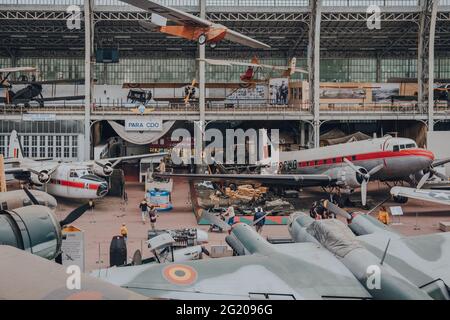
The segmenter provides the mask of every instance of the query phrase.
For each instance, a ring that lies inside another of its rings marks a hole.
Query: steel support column
[[[320,0],[310,0],[310,8],[311,12],[309,26],[308,62],[309,80],[309,100],[313,109],[314,121],[314,146],[315,148],[319,147],[320,137],[320,105],[319,101],[320,97],[319,93],[320,87],[320,35],[321,15]]]
[[[92,65],[93,31],[92,33],[93,21],[93,0],[84,0],[84,17],[85,39],[85,82],[84,86],[85,90],[84,130],[84,160],[90,160],[91,152],[91,137],[90,130],[92,91],[92,76],[91,69]]]
[[[421,0],[422,11],[420,16],[419,23],[418,59],[417,69],[418,71],[418,102],[423,111],[427,110],[429,123],[428,130],[433,132],[434,124],[434,105],[433,96],[434,74],[434,48],[435,32],[438,4],[439,0]]]
[[[205,53],[206,45],[204,44],[202,45],[198,45],[199,58],[198,67],[199,91],[199,116],[200,120],[198,124],[199,128],[197,129],[198,134],[195,138],[195,144],[196,160],[200,162],[201,165],[197,167],[203,171],[204,149],[205,122],[205,100],[206,92],[205,85],[206,79],[205,57]],[[206,18],[206,0],[200,0],[199,4],[200,18]]]

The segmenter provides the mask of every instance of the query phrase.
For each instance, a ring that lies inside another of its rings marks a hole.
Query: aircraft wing
[[[407,187],[403,187],[395,186],[390,191],[393,196],[400,196],[410,198],[442,204],[446,205],[450,205],[450,190],[440,190],[420,189],[416,189]]]
[[[11,67],[9,68],[0,68],[0,73],[6,73],[23,72],[32,72],[36,71],[36,68],[32,67]]]
[[[167,19],[175,22],[181,25],[186,25],[198,27],[210,27],[213,23],[207,20],[198,17],[180,10],[162,5],[153,1],[147,0],[121,0],[121,1],[144,10],[161,16]]]
[[[270,46],[266,44],[252,38],[244,35],[236,31],[227,28],[227,33],[226,31],[225,39],[237,43],[254,48],[261,49],[266,49],[270,48]]]
[[[283,253],[288,250],[284,247],[282,252],[275,249],[273,255],[266,255],[258,254],[200,260],[171,264],[150,264],[128,267],[111,268],[92,272],[91,274],[112,283],[149,297],[175,299],[193,299],[247,300],[252,298],[267,299],[266,295],[271,299],[295,300],[302,299],[320,299],[336,297],[344,298],[371,298],[367,292],[347,269],[329,252],[309,243],[293,244],[289,253]],[[308,257],[303,259],[303,253]],[[296,253],[295,249],[300,250]]]
[[[38,175],[43,171],[44,171],[51,176],[52,173],[56,170],[59,165],[59,164],[55,162],[49,163],[39,162],[40,165],[32,166],[27,166],[21,162],[20,161],[16,162],[6,162],[9,164],[14,163],[19,164],[18,166],[8,167],[10,168],[5,168],[5,174],[15,174],[19,173],[30,172]],[[13,159],[16,160],[18,159]]]
[[[148,298],[125,289],[118,287],[83,274],[81,274],[81,289],[77,289],[71,290],[67,288],[68,277],[71,276],[66,272],[66,268],[52,261],[47,260],[19,249],[4,245],[0,245],[0,271],[1,275],[0,280],[0,300],[6,299],[11,300],[125,300],[149,299]]]
[[[300,186],[328,186],[334,184],[336,180],[327,175],[319,174],[275,174],[271,175],[253,174],[183,174],[161,173],[154,173],[153,177],[168,178],[181,177],[193,180],[197,180],[219,182],[227,181],[228,182],[257,183],[279,185],[279,184]]]
[[[209,64],[214,65],[233,66],[233,65],[249,67],[259,67],[278,70],[286,71],[289,67],[285,66],[277,66],[262,64],[257,64],[248,62],[232,61],[228,60],[210,59],[197,59],[204,61]],[[305,71],[302,69],[296,69],[297,72],[301,72],[300,70]]]
[[[136,155],[120,157],[110,158],[100,159],[96,162],[103,163],[109,162],[113,163],[113,167],[122,161],[128,160],[139,159],[157,157],[163,157],[169,154],[167,153],[152,153],[150,154]],[[89,162],[89,165],[93,163],[94,162]]]
[[[366,248],[381,259],[385,251],[386,253],[385,263],[407,278],[420,288],[440,279],[448,286],[450,286],[450,232],[405,237],[397,239],[391,239],[387,252],[386,248],[389,237],[382,232],[374,232],[376,233],[357,237]]]

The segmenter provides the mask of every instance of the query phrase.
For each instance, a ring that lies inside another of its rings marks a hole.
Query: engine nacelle
[[[364,179],[364,178],[361,174],[356,172],[349,166],[339,168],[333,169],[333,171],[328,174],[337,180],[337,185],[343,188],[350,189],[354,189],[360,187]],[[367,173],[366,169],[361,167],[357,167],[362,173]]]
[[[242,223],[238,223],[233,225],[231,233],[225,239],[228,245],[239,255],[245,255],[257,253],[261,253],[262,254],[267,253],[271,253],[273,250],[270,244],[256,232],[253,228],[246,224]]]
[[[41,184],[46,184],[50,182],[51,178],[50,174],[49,174],[48,170],[42,170],[38,172],[40,173],[35,174],[31,174],[30,178],[33,183],[36,184],[40,185]]]
[[[50,260],[55,258],[60,253],[62,240],[61,229],[58,222],[52,212],[48,207],[37,205],[31,205],[13,210],[0,212],[0,245],[9,245],[19,249],[28,251],[34,254]]]
[[[111,163],[110,162],[106,162],[102,164],[104,165],[103,166],[97,165],[99,164],[94,164],[93,169],[94,173],[99,176],[108,177],[112,174],[114,169],[113,168]]]

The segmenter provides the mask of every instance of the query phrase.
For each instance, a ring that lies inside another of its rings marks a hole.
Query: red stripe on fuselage
[[[374,152],[363,154],[352,155],[318,160],[300,161],[297,163],[297,167],[301,168],[308,167],[314,167],[326,165],[333,165],[345,162],[342,158],[346,158],[352,162],[356,161],[379,160],[384,160],[387,158],[403,157],[408,156],[421,157],[425,157],[434,160],[434,156],[432,152],[422,149],[407,149],[394,152],[395,151],[382,151]]]
[[[57,185],[65,186],[75,188],[84,189],[97,190],[100,185],[94,184],[89,184],[81,182],[77,182],[73,181],[65,180],[51,179],[50,183]],[[87,188],[84,187],[87,186]]]

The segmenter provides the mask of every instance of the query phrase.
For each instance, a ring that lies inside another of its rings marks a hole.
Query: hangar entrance
[[[125,121],[100,121],[92,125],[92,141],[94,146],[93,157],[96,160],[104,158],[110,158],[139,155],[153,153],[170,152],[170,146],[165,142],[170,140],[170,131],[174,128],[175,121],[164,121],[141,116],[135,119],[137,123],[145,123],[147,121],[160,127],[152,130],[144,130],[138,131],[126,124]],[[125,182],[143,182],[145,178],[145,172],[143,177],[142,170],[146,170],[150,167],[147,161],[143,161],[140,159],[124,160],[115,168],[124,170]],[[162,157],[151,158],[153,163],[159,164]]]

